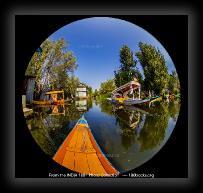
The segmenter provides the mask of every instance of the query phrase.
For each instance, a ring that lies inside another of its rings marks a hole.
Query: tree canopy
[[[133,57],[133,53],[127,45],[123,45],[120,50],[120,64],[121,62],[119,69],[116,71],[114,71],[115,79],[115,83],[117,87],[118,87],[128,82],[133,80],[135,77],[139,80],[138,81],[142,80],[142,76],[138,69],[136,67],[137,62]]]
[[[99,93],[103,95],[105,94],[110,96],[112,91],[116,88],[115,84],[114,79],[111,79],[107,80],[101,83],[100,86]]]
[[[172,71],[172,74],[169,75],[169,83],[168,88],[170,93],[172,94],[176,94],[180,93],[180,84],[177,72],[176,71]]]
[[[163,54],[161,54],[160,50],[156,49],[154,46],[140,42],[139,45],[140,51],[135,54],[138,57],[139,61],[143,68],[145,77],[144,81],[144,85],[146,89],[156,92],[154,93],[158,95],[160,94],[163,94],[164,90],[167,89],[168,83],[168,73],[165,59],[164,58]]]
[[[39,94],[48,90],[57,90],[64,89],[65,95],[72,95],[74,92],[72,87],[80,81],[76,78],[74,78],[73,73],[77,66],[76,62],[76,58],[71,51],[68,50],[68,44],[62,37],[61,39],[54,41],[48,39],[43,42],[41,46],[41,52],[36,51],[30,61],[27,69],[25,75],[30,76],[36,76],[35,88],[35,92]]]

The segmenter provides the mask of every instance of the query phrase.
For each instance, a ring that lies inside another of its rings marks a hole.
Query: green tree
[[[115,84],[114,79],[108,79],[110,80],[106,80],[106,81],[101,83],[100,86],[99,93],[102,95],[104,95],[108,97],[111,96],[111,92],[116,88]]]
[[[168,73],[165,59],[164,58],[163,54],[161,54],[160,50],[157,49],[151,45],[140,42],[139,45],[140,51],[136,53],[137,58],[138,56],[139,61],[143,68],[145,77],[144,81],[144,85],[145,89],[156,92],[154,93],[158,95],[159,95],[163,94],[168,85]]]
[[[172,74],[169,75],[169,79],[168,86],[169,91],[171,94],[175,94],[176,95],[180,93],[180,84],[178,76],[176,71],[172,71]]]
[[[98,97],[99,93],[97,89],[95,89],[93,93],[94,98]]]
[[[124,45],[120,50],[120,62],[121,64],[118,70],[116,71],[114,71],[115,81],[116,86],[118,87],[128,82],[133,80],[135,78],[139,79],[138,80],[138,81],[142,81],[142,76],[138,69],[136,67],[137,62],[133,57],[133,53],[128,46]]]
[[[68,50],[68,46],[66,41],[62,38],[61,39],[54,41],[52,41],[48,39],[43,42],[41,46],[42,50],[41,54],[38,52],[34,53],[34,54],[29,64],[25,74],[28,75],[33,75],[36,77],[35,82],[36,88],[35,86],[35,91],[39,94],[51,89],[55,90],[59,89],[63,89],[68,86],[70,87],[72,83],[71,82],[67,80],[70,79],[70,76],[74,71],[77,68],[76,59],[72,52]],[[67,83],[71,84],[67,85]]]
[[[76,77],[73,75],[69,77],[67,77],[66,82],[65,80],[66,85],[64,85],[64,93],[67,93],[67,97],[72,98],[74,98],[76,93],[77,86],[78,86],[80,82],[78,77]]]

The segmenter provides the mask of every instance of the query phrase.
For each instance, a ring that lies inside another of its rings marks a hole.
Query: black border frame
[[[66,179],[55,179],[52,184],[49,183],[51,179],[16,179],[14,176],[14,169],[13,164],[15,159],[14,156],[13,141],[15,141],[13,135],[13,130],[15,126],[14,122],[15,118],[15,89],[14,85],[15,80],[14,65],[15,61],[14,57],[15,53],[13,46],[15,41],[15,37],[13,33],[15,30],[15,15],[38,14],[67,14],[67,10],[70,15],[75,14],[88,14],[91,12],[92,15],[105,14],[123,14],[127,13],[128,15],[133,14],[143,15],[154,14],[169,14],[188,15],[188,41],[189,45],[188,49],[189,75],[189,80],[188,84],[189,90],[188,94],[189,100],[189,111],[192,112],[188,117],[189,121],[189,144],[188,148],[189,158],[189,163],[188,167],[189,171],[189,178],[168,179],[170,178],[153,180],[149,179],[133,179],[129,181],[128,179],[105,179],[91,179],[91,181],[95,183],[91,186],[104,185],[120,188],[127,183],[129,187],[142,187],[146,189],[155,188],[158,181],[159,185],[158,188],[167,187],[171,189],[175,188],[188,189],[195,188],[199,183],[198,179],[199,175],[197,168],[199,162],[197,158],[197,152],[198,148],[197,144],[198,138],[196,131],[190,129],[197,128],[195,113],[195,108],[198,106],[192,102],[194,98],[194,94],[197,89],[197,78],[194,74],[198,72],[195,71],[194,64],[197,69],[198,59],[198,46],[197,41],[198,35],[199,9],[194,5],[190,6],[188,5],[180,6],[179,4],[175,6],[165,5],[159,5],[155,10],[153,5],[149,3],[148,7],[141,5],[129,7],[116,6],[109,6],[106,10],[105,6],[95,9],[94,5],[87,10],[82,9],[77,9],[77,6],[70,6],[67,8],[62,6],[49,6],[49,8],[42,6],[34,6],[31,8],[28,6],[21,6],[13,5],[8,8],[7,6],[3,16],[5,27],[3,33],[6,38],[4,39],[6,54],[3,61],[7,64],[5,73],[7,84],[5,89],[7,94],[9,103],[6,103],[8,111],[6,112],[7,118],[6,132],[5,137],[1,142],[8,145],[6,150],[4,150],[5,156],[4,169],[5,178],[4,181],[7,188],[17,188],[22,189],[35,186],[32,186],[38,183],[36,188],[49,186],[49,188],[70,186],[69,188],[80,184],[88,187],[89,183],[89,179],[81,179],[81,181],[77,181],[70,179],[68,183]],[[149,184],[149,186],[144,186],[145,182]],[[36,9],[40,7],[45,9]],[[49,10],[50,7],[54,10]]]

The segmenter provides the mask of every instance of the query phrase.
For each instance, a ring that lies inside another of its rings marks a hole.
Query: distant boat
[[[80,173],[87,174],[92,174],[100,176],[116,174],[120,173],[111,165],[109,161],[102,152],[95,140],[88,125],[87,120],[86,120],[83,115],[78,121],[75,126],[69,134],[54,156],[53,159],[54,160],[61,165],[67,168]]]
[[[130,105],[142,104],[147,103],[154,102],[155,99],[160,98],[159,96],[152,97],[150,98],[142,99],[140,98],[141,86],[137,79],[134,79],[134,81],[131,81],[117,88],[112,92],[111,101],[113,103],[119,104]],[[139,97],[138,98],[134,98],[134,93],[133,91],[135,90],[138,89],[138,93]],[[130,99],[128,96],[129,93],[133,95],[132,99],[131,97]]]
[[[111,98],[111,102],[119,104],[124,104],[124,101],[129,99],[130,98],[126,95],[130,92],[131,92],[136,89],[139,89],[139,99],[140,97],[140,84],[136,79],[133,81],[131,81],[117,88],[113,91],[112,92]]]
[[[129,98],[131,99],[124,100],[124,104],[127,105],[132,105],[145,103],[150,102],[150,99],[142,99],[144,100],[140,99],[133,99]]]
[[[136,99],[130,99],[124,100],[124,104],[127,105],[131,105],[142,104],[152,102],[156,101],[154,100],[160,98],[159,96],[155,96],[157,97],[153,97],[144,99],[140,99],[134,98]]]

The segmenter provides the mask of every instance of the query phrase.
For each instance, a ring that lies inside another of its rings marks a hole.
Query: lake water
[[[157,102],[150,106],[145,106],[135,107],[131,106],[127,107],[123,106],[116,106],[106,101],[80,100],[68,105],[60,106],[56,106],[34,107],[32,116],[26,119],[28,127],[33,137],[37,143],[45,153],[52,157],[63,142],[83,113],[97,142],[103,152],[117,170],[121,172],[125,172],[135,168],[141,165],[155,155],[159,151],[169,138],[175,126],[178,116],[180,108],[180,102]]]

